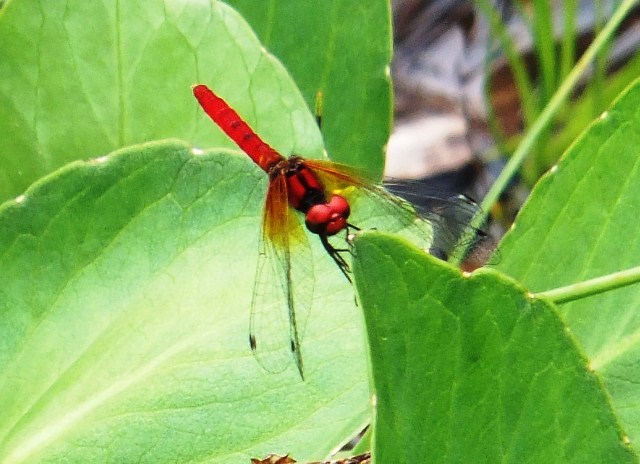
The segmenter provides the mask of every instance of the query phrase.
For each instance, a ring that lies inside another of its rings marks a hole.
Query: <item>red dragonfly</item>
[[[250,330],[250,346],[258,361],[267,371],[281,372],[293,357],[300,375],[304,380],[304,372],[301,348],[301,337],[312,303],[314,282],[312,252],[305,232],[297,215],[304,215],[306,229],[319,237],[321,244],[347,279],[351,282],[349,266],[342,255],[348,248],[332,246],[330,238],[342,232],[348,241],[351,230],[360,230],[349,222],[352,208],[361,198],[369,198],[369,210],[373,206],[373,215],[385,216],[384,230],[394,231],[413,227],[423,238],[431,236],[432,223],[419,217],[409,204],[347,166],[323,160],[306,159],[296,155],[286,158],[262,140],[226,102],[204,85],[197,85],[193,87],[194,95],[206,113],[269,177],[268,185],[263,213],[260,252],[252,304]]]

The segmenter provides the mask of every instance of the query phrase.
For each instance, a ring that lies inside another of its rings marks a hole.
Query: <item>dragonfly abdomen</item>
[[[268,173],[273,167],[285,158],[262,140],[240,117],[225,101],[216,95],[204,85],[198,85],[193,88],[194,95],[204,110],[217,125],[262,169]]]

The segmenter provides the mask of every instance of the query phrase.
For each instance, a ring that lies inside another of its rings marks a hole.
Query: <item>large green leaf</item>
[[[355,247],[354,273],[367,326],[377,409],[374,431],[374,448],[376,463],[450,462],[454,463],[537,462],[613,463],[636,462],[610,407],[607,394],[566,331],[552,304],[530,298],[526,290],[495,271],[483,271],[469,277],[398,239],[375,232],[357,238]]]
[[[640,83],[636,82],[614,104],[565,154],[559,163],[539,182],[511,231],[502,242],[499,269],[521,281],[533,291],[543,291],[640,265],[639,221],[637,212],[640,207]],[[560,314],[587,353],[592,368],[602,375],[617,412],[633,442],[640,440],[640,389],[636,388],[640,380],[640,316],[640,286],[631,286],[559,306]]]
[[[248,458],[272,452],[293,453],[300,459],[320,459],[362,427],[368,419],[368,394],[360,320],[350,287],[314,239],[316,273],[324,278],[316,284],[314,304],[303,342],[307,380],[301,382],[293,361],[283,374],[267,373],[255,362],[248,345],[248,321],[256,262],[260,211],[266,178],[245,156],[213,152],[197,155],[183,142],[163,142],[134,147],[89,162],[77,162],[41,181],[17,199],[0,208],[0,410],[0,462],[248,462]]]
[[[247,346],[249,307],[253,285],[264,177],[246,158],[212,153],[196,156],[183,143],[155,143],[66,167],[3,206],[0,215],[1,268],[0,318],[0,456],[7,461],[75,461],[148,462],[200,460],[235,462],[270,452],[292,452],[299,458],[319,459],[365,424],[368,416],[367,391],[359,313],[354,309],[352,291],[314,239],[317,277],[314,305],[303,342],[307,380],[302,384],[293,365],[281,375],[268,374],[258,367]],[[124,145],[167,136],[180,136],[200,146],[234,146],[203,114],[191,96],[190,85],[202,81],[216,90],[273,146],[286,155],[323,156],[320,134],[304,100],[282,66],[266,52],[251,30],[233,10],[218,1],[106,2],[11,0],[0,13],[0,145],[1,199],[16,196],[37,178],[70,161],[101,154]],[[302,72],[306,98],[319,86],[325,91],[324,127],[330,140],[346,132],[351,154],[340,155],[379,173],[389,117],[389,83],[384,71],[389,59],[389,28],[381,28],[373,42],[365,26],[354,32],[335,16],[349,5],[334,3],[332,18],[319,23],[333,34],[328,42],[317,41],[307,57],[321,60],[308,69],[323,69],[322,86]],[[375,0],[352,11],[388,27],[388,4]],[[299,72],[307,67],[289,34],[287,46],[278,50]],[[315,17],[327,4],[300,8],[298,20]],[[373,121],[378,130],[374,139],[362,135]],[[263,25],[285,21],[279,14],[267,16]],[[363,65],[367,69],[357,79],[347,77]],[[358,107],[357,115],[343,110]],[[341,68],[349,60],[351,71]]]
[[[110,2],[11,0],[0,13],[0,201],[18,195],[36,179],[74,159],[93,157],[130,144],[167,137],[180,137],[201,146],[210,146],[214,139],[227,144],[212,124],[204,120],[190,93],[190,86],[200,81],[208,84],[236,107],[274,147],[287,155],[295,152],[307,156],[321,155],[320,135],[310,127],[314,124],[298,91],[293,87],[285,69],[266,52],[252,31],[237,13],[219,1],[186,0]],[[328,137],[343,161],[358,163],[373,172],[381,172],[381,148],[389,128],[389,83],[382,73],[389,60],[388,46],[383,54],[379,45],[368,50],[370,28],[361,28],[348,33],[348,39],[317,41],[301,63],[300,54],[282,53],[298,69],[324,69],[322,81],[311,84],[306,73],[305,92],[312,86],[326,90],[325,121]],[[297,21],[312,22],[326,13],[326,6],[305,3],[296,12]],[[379,0],[353,10],[381,22],[390,20],[379,6],[387,3]],[[265,17],[262,28],[291,20],[287,8]],[[320,23],[336,37],[344,31],[327,19]],[[307,31],[295,20],[288,31],[299,28],[298,36]],[[389,27],[379,31],[379,37],[389,41]],[[334,79],[334,67],[340,68],[340,79]],[[365,73],[349,74],[368,65]],[[293,132],[306,132],[306,137],[295,137]],[[333,18],[345,8],[336,6]],[[290,34],[285,48],[292,51]],[[372,160],[364,160],[363,153],[371,154]],[[355,56],[363,58],[344,65]]]

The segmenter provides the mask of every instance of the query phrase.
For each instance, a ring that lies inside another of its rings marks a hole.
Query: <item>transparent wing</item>
[[[467,258],[477,253],[476,258],[481,259],[482,248],[489,247],[489,253],[492,248],[487,235],[482,229],[470,229],[470,223],[473,218],[480,210],[479,205],[465,195],[458,195],[446,197],[434,195],[424,188],[421,182],[411,181],[385,183],[385,188],[411,202],[417,210],[420,215],[434,224],[434,241],[431,252],[443,259],[453,253],[455,246],[465,244],[466,254],[460,258]]]
[[[417,209],[419,214],[434,223],[434,242],[430,251],[434,254],[444,259],[453,256],[459,259],[462,263],[462,268],[466,270],[472,270],[486,264],[494,265],[499,261],[500,255],[495,242],[484,228],[474,228],[470,226],[471,220],[481,211],[478,204],[464,195],[458,195],[445,197],[436,195],[421,181],[399,181],[397,182],[385,182],[385,188],[398,195],[410,201]]]
[[[419,246],[426,248],[430,247],[433,241],[433,223],[427,218],[422,217],[409,202],[387,191],[380,185],[362,176],[352,168],[331,162],[319,160],[306,160],[307,164],[315,171],[328,192],[344,196],[350,202],[352,214],[349,219],[350,223],[359,228],[374,229],[406,235]]]
[[[452,251],[468,226],[470,220],[478,212],[478,205],[465,197],[442,198],[421,195],[420,202],[408,201],[361,175],[352,168],[323,160],[306,160],[307,164],[316,172],[328,191],[343,195],[348,199],[354,213],[350,222],[359,228],[372,228],[390,232],[397,232],[404,235],[417,245],[440,257],[445,257]],[[478,237],[484,236],[480,230],[471,237],[471,250]],[[397,191],[397,185],[392,185],[392,190]]]
[[[251,310],[250,329],[250,342],[252,350],[259,364],[267,371],[276,373],[284,371],[293,361],[304,380],[304,373],[301,349],[301,342],[313,299],[314,278],[313,271],[313,256],[306,234],[296,214],[288,205],[285,176],[279,176],[269,183],[264,210],[259,258]]]

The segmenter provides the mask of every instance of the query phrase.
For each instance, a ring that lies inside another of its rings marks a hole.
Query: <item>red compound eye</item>
[[[335,195],[330,198],[329,206],[334,214],[338,214],[345,219],[349,218],[350,212],[350,206],[347,200],[343,197],[339,195]]]

